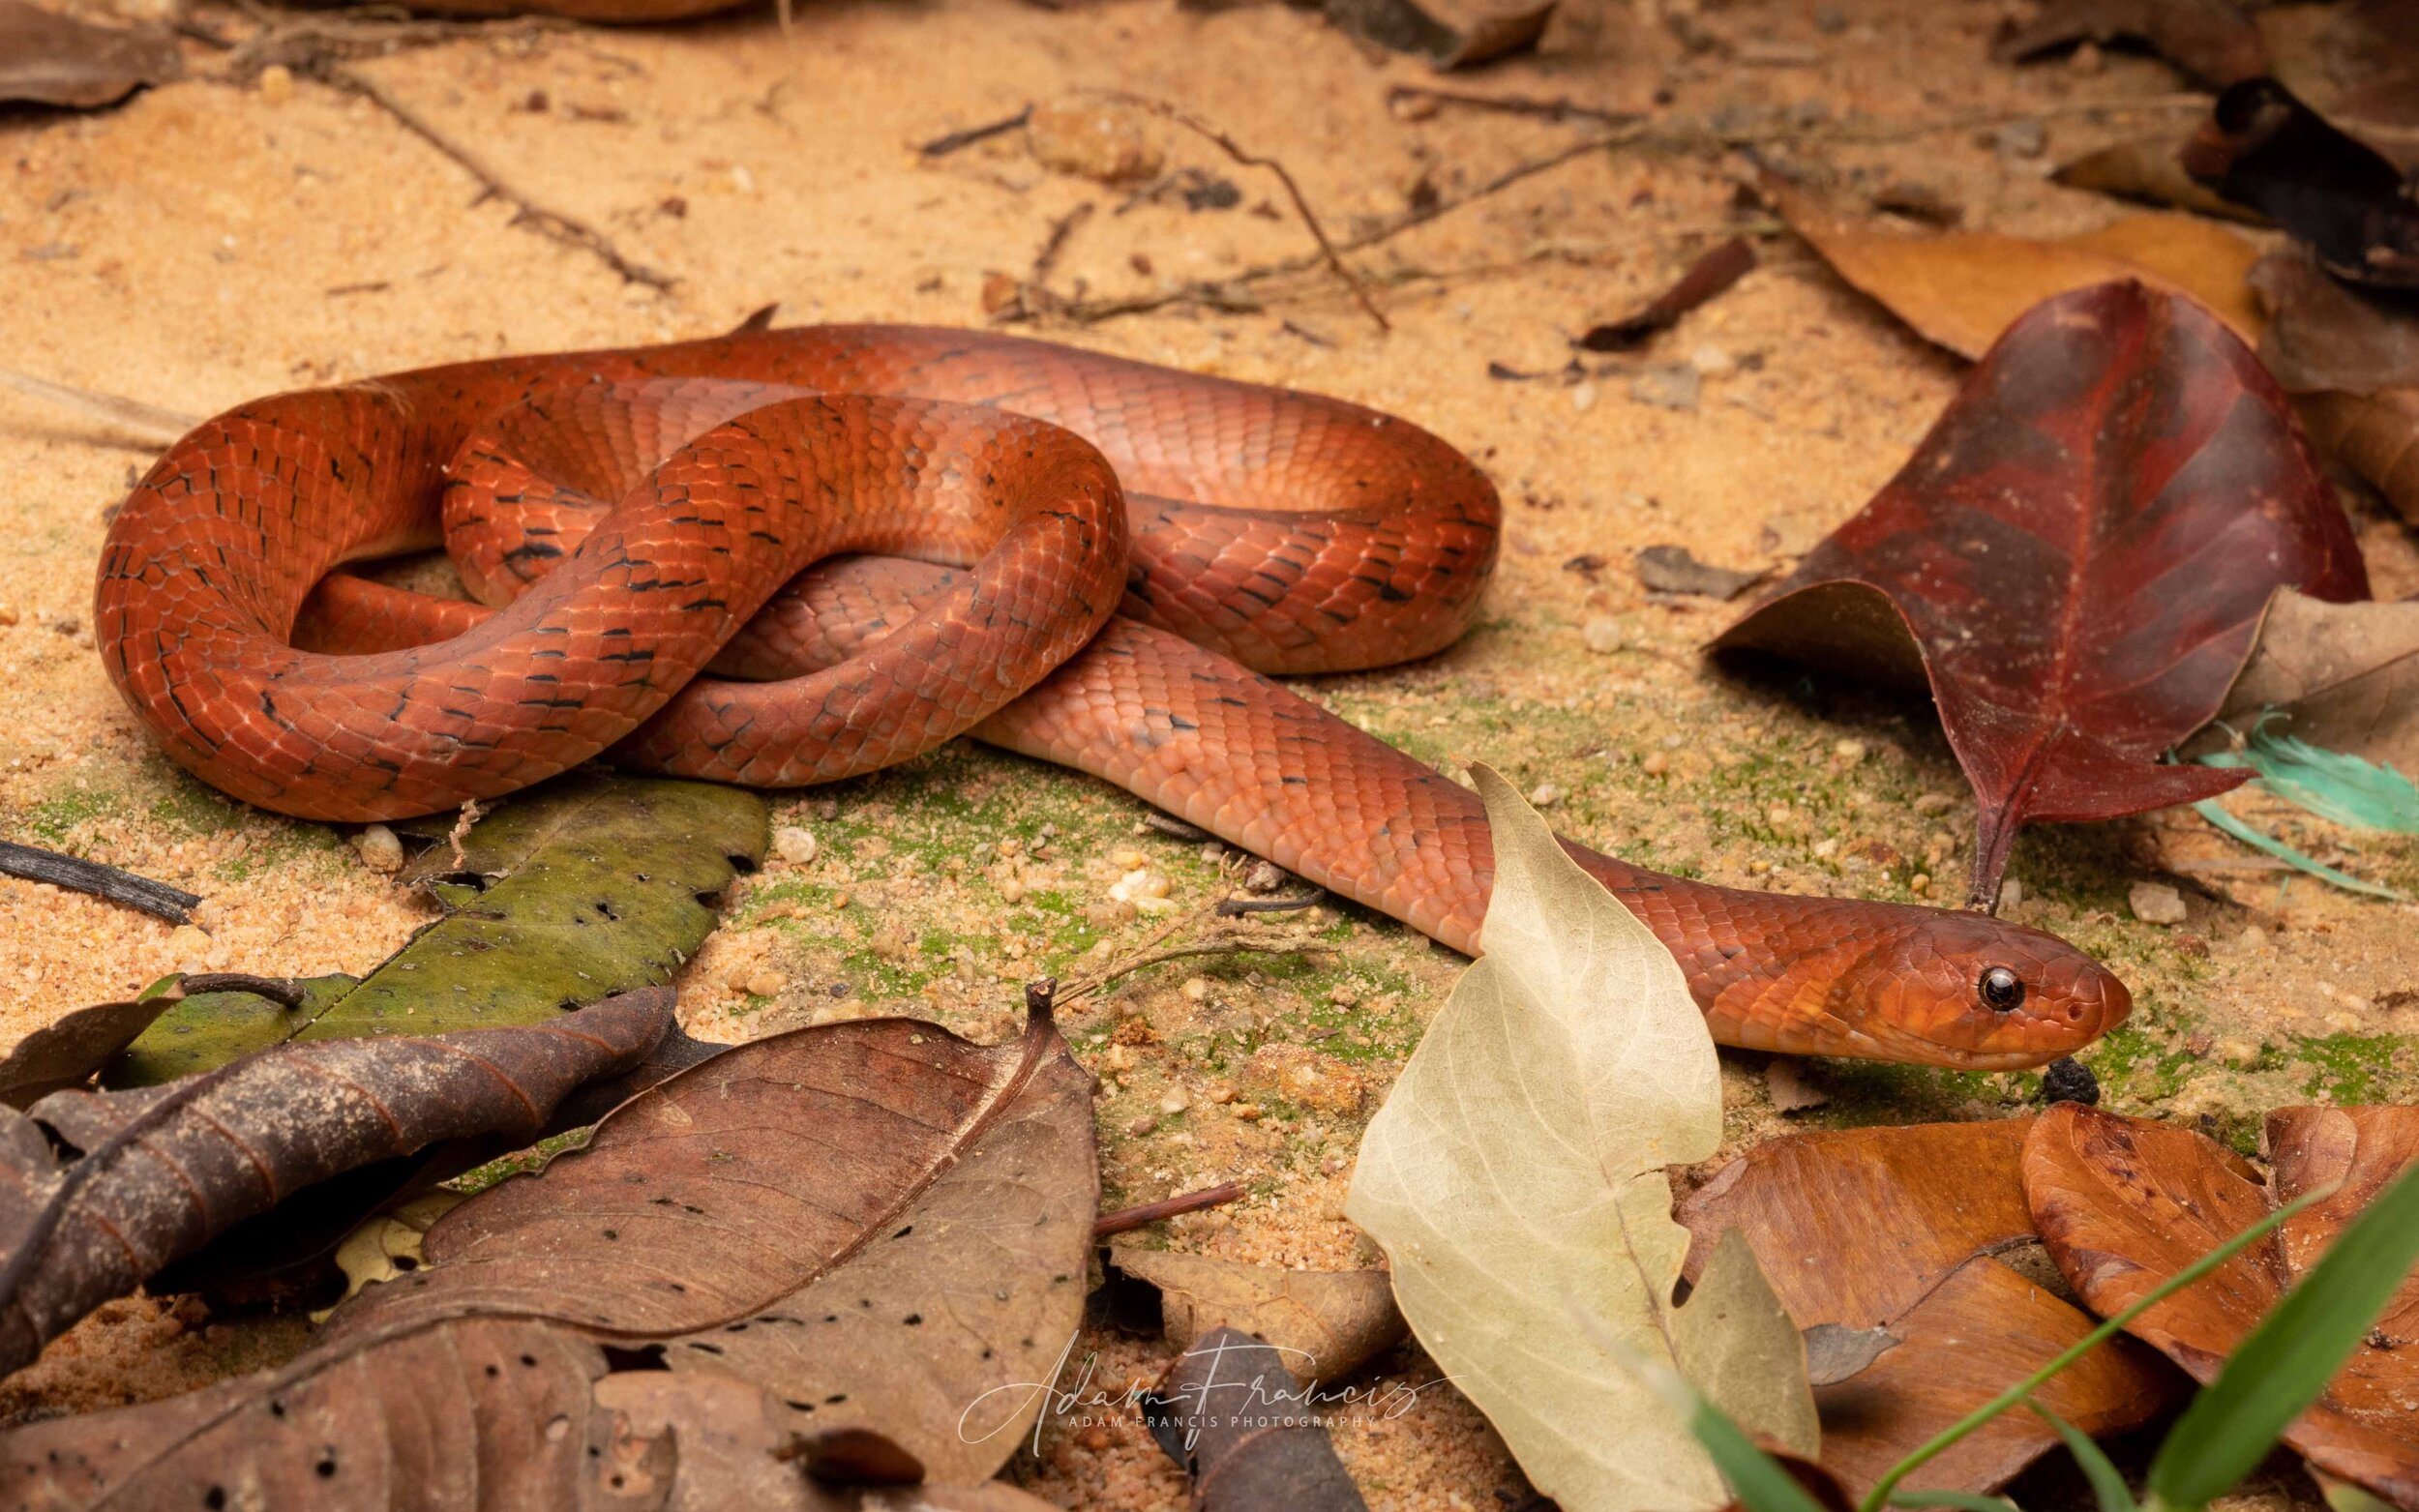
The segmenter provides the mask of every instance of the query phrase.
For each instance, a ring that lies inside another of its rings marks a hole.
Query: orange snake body
[[[139,483],[110,527],[97,581],[97,633],[111,678],[179,763],[236,797],[300,816],[358,821],[430,813],[508,793],[605,752],[623,764],[768,786],[828,781],[902,760],[961,733],[1089,772],[1458,949],[1474,952],[1491,880],[1486,824],[1476,795],[1259,674],[1358,669],[1441,651],[1471,624],[1495,555],[1501,509],[1493,487],[1460,453],[1415,426],[1349,403],[991,335],[900,327],[818,327],[638,349],[472,362],[252,401],[191,431]],[[1967,913],[1735,890],[1663,875],[1569,845],[1673,950],[1718,1040],[1742,1047],[1991,1068],[2038,1064],[2084,1045],[2126,1014],[2124,987],[2054,936]],[[336,572],[343,565],[444,542],[479,605],[424,597]]]

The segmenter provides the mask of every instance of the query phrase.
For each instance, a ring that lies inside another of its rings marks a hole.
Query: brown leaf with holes
[[[1724,1230],[1741,1230],[1794,1320],[1804,1329],[1884,1330],[1896,1341],[1840,1379],[1817,1387],[1823,1463],[1860,1494],[1909,1451],[2091,1331],[2093,1319],[2007,1262],[2034,1237],[2018,1171],[2029,1119],[1807,1134],[1765,1141],[1723,1170],[1681,1205],[1678,1215],[1692,1232],[1688,1275],[1695,1276]],[[2044,1403],[2091,1433],[2118,1432],[2146,1420],[2180,1394],[2181,1381],[2147,1350],[2119,1340],[2091,1353],[2042,1389]],[[1908,1485],[1929,1489],[1995,1490],[2058,1442],[2052,1430],[2031,1414],[2004,1413],[1919,1470]]]
[[[23,1112],[0,1112],[0,1369],[19,1369],[76,1319],[232,1226],[337,1175],[442,1141],[499,1132],[534,1139],[556,1103],[585,1081],[625,1070],[642,1060],[670,1023],[674,996],[668,988],[621,995],[545,1024],[432,1036],[317,1042],[262,1051],[211,1072],[155,1087],[110,1092],[71,1089],[50,1093]]]
[[[2419,1108],[2295,1108],[2270,1113],[2266,1134],[2276,1177],[2272,1192],[2241,1159],[2195,1131],[2065,1104],[2041,1116],[2026,1142],[2022,1162],[2024,1191],[2050,1255],[2084,1303],[2106,1317],[2132,1305],[2165,1280],[2304,1191],[2341,1181],[2342,1190],[2195,1285],[2148,1309],[2127,1328],[2205,1383],[2375,1194],[2419,1154]],[[2419,1429],[2407,1405],[2419,1400],[2419,1352],[2401,1347],[2419,1339],[2419,1290],[2407,1279],[2371,1338],[2283,1438],[2317,1469],[2407,1508],[2419,1507]]]
[[[2195,77],[2220,87],[2268,72],[2266,51],[2257,26],[2234,0],[2048,0],[2028,24],[2008,24],[1994,41],[1990,57],[1999,62],[2016,62],[2085,41],[2105,44],[2121,39],[2139,41]]]
[[[1272,1346],[1234,1328],[1221,1327],[1194,1339],[1145,1400],[1146,1423],[1162,1449],[1193,1476],[1193,1512],[1259,1512],[1272,1507],[1300,1512],[1365,1512],[1366,1504],[1340,1461],[1304,1382],[1289,1371],[1288,1357]]]
[[[657,1352],[669,1368],[734,1374],[770,1391],[820,1478],[978,1482],[995,1471],[1041,1408],[1040,1394],[1010,1383],[1050,1379],[1080,1319],[1097,1189],[1090,1081],[1043,1011],[1019,1039],[985,1048],[918,1020],[885,1019],[821,1026],[737,1047],[654,1086],[614,1111],[582,1150],[550,1163],[543,1179],[507,1181],[450,1212],[425,1237],[426,1267],[402,1282],[372,1288],[330,1319],[333,1337],[364,1337],[401,1318],[494,1313],[543,1319]]]
[[[1109,1263],[1114,1271],[1155,1291],[1161,1326],[1170,1343],[1183,1344],[1220,1327],[1235,1327],[1277,1347],[1295,1374],[1326,1380],[1347,1376],[1406,1338],[1408,1327],[1394,1303],[1387,1271],[1303,1271],[1250,1264],[1202,1255],[1158,1251],[1123,1244],[1111,1246]]]
[[[1713,644],[1715,649],[1771,653],[1932,694],[1950,744],[1978,797],[1978,831],[1968,900],[1994,900],[2014,836],[2024,822],[2111,818],[2210,797],[2241,775],[2165,763],[2163,756],[2215,715],[2250,653],[2270,597],[2288,585],[2335,602],[2368,597],[2366,572],[2348,522],[2291,419],[2289,401],[2248,350],[2200,307],[2132,282],[2065,294],[2035,309],[1995,345],[1896,479]]]
[[[2190,216],[2152,214],[2128,216],[2093,232],[2054,242],[1983,230],[1913,234],[1845,218],[1800,192],[1768,180],[1762,191],[1786,222],[1850,284],[1878,302],[1926,340],[1970,359],[1980,358],[2018,318],[2051,297],[2116,280],[2132,279],[2200,302],[2247,341],[2257,341],[2263,317],[2244,282],[2259,252],[2233,231]]]
[[[18,0],[0,0],[0,102],[18,102],[72,107],[95,107],[112,104],[140,87],[178,78],[185,72],[174,35],[158,27],[105,28]]]
[[[382,1505],[392,1486],[428,1507],[642,1505],[836,1508],[857,1504],[846,1483],[932,1482],[912,1503],[978,1508],[1011,1504],[981,1484],[1029,1432],[1079,1316],[1096,1189],[1090,1078],[1070,1057],[1044,1009],[1017,1041],[983,1048],[915,1020],[866,1021],[806,1029],[735,1048],[657,1083],[608,1115],[585,1146],[462,1203],[428,1231],[422,1268],[372,1288],[336,1313],[319,1346],[283,1370],[144,1408],[40,1424],[0,1437],[0,1504],[199,1504],[213,1486],[292,1489],[276,1506]]]

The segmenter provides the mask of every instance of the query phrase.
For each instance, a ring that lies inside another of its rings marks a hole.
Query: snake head
[[[1737,957],[1738,975],[1716,985],[1715,1001],[1730,1022],[1757,1024],[1759,1047],[1795,1053],[1848,1055],[1982,1070],[2029,1068],[2073,1053],[2121,1023],[2131,1011],[2131,993],[2115,975],[2072,945],[2046,933],[1975,914],[1896,904],[1807,899],[1780,941]]]

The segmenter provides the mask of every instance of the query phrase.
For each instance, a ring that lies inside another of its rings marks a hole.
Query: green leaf
[[[1969,1512],[2017,1512],[2013,1503],[2003,1498],[1950,1490],[1897,1492],[1891,1498],[1890,1505],[1911,1508],[1955,1508]]]
[[[365,979],[320,978],[302,1008],[290,1009],[246,993],[194,996],[163,1016],[104,1074],[108,1087],[156,1084],[286,1040],[400,1033],[421,1035],[469,1028],[532,1023],[616,993],[668,982],[718,923],[711,900],[731,884],[740,866],[760,863],[769,842],[768,809],[759,794],[712,784],[580,773],[516,795],[474,824],[455,850],[449,818],[431,822],[434,842],[403,877],[437,892],[448,912]]]
[[[165,1010],[130,1045],[102,1068],[100,1084],[108,1089],[160,1084],[184,1076],[209,1070],[284,1041],[360,984],[358,978],[333,974],[300,981],[304,1001],[296,1008],[246,992],[204,993],[186,997]]]
[[[2250,768],[2273,793],[2331,821],[2353,828],[2419,834],[2419,788],[2391,765],[2377,765],[2356,755],[2313,746],[2295,736],[2272,734],[2265,717],[2254,728],[2241,750],[2215,753],[2199,757],[2202,764],[2225,768]]]
[[[2026,1405],[2057,1433],[2090,1484],[2101,1512],[2136,1512],[2136,1504],[2124,1478],[2092,1438],[2036,1400],[2027,1399]]]
[[[2316,1398],[2356,1349],[2419,1256],[2419,1166],[2406,1171],[2369,1204],[2261,1324],[2235,1349],[2216,1382],[2199,1392],[2165,1440],[2149,1473],[2148,1487],[2155,1499],[2174,1507],[2198,1507],[2227,1491],[2263,1459],[2284,1430]]]

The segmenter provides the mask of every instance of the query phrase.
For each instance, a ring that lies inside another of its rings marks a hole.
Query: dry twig
[[[0,875],[54,885],[129,906],[177,926],[190,923],[192,909],[201,902],[200,896],[122,870],[30,846],[0,841]]]
[[[1289,169],[1279,160],[1247,151],[1224,131],[1166,101],[1113,90],[1097,92],[1105,98],[1140,107],[1180,126],[1214,143],[1239,165],[1269,168],[1280,181],[1304,223],[1316,242],[1322,258],[1381,330],[1391,330],[1389,322],[1361,282],[1344,262],[1335,243],[1330,239]]]
[[[1096,1217],[1091,1234],[1095,1241],[1132,1230],[1168,1218],[1237,1201],[1245,1194],[1242,1185],[1233,1182],[1225,1182],[1151,1202],[1113,1211]]]

